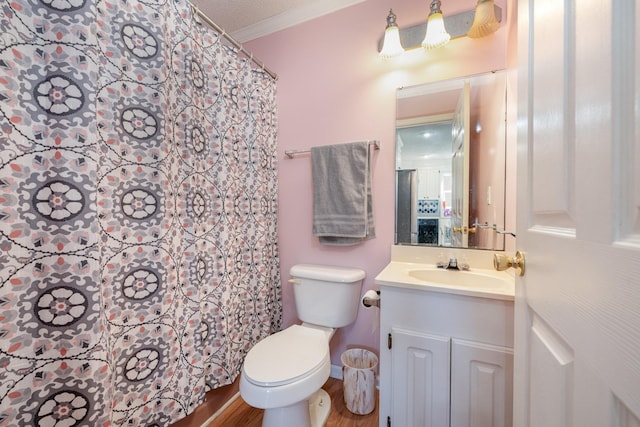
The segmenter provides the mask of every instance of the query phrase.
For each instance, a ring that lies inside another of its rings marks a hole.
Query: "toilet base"
[[[299,427],[324,427],[327,421],[330,412],[331,402],[329,395],[325,390],[320,389],[308,399],[286,407],[265,409],[263,418],[262,427],[280,427],[289,425]]]
[[[331,399],[328,393],[325,390],[321,389],[309,398],[310,417],[311,421],[311,427],[324,427],[328,419],[331,408]]]

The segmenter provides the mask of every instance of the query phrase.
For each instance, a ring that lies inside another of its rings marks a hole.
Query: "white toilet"
[[[246,356],[240,380],[240,393],[245,402],[253,407],[265,409],[262,427],[320,427],[325,425],[330,409],[330,397],[321,387],[329,377],[331,367],[329,342],[336,328],[347,326],[356,320],[362,282],[366,273],[359,269],[302,264],[293,266],[290,271],[298,317],[304,323],[291,326],[264,339],[255,345]]]

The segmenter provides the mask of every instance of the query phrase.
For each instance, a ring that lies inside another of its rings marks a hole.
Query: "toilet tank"
[[[290,273],[292,279],[295,302],[299,319],[304,322],[327,327],[337,328],[347,326],[355,321],[359,305],[362,282],[366,273],[361,269],[305,264],[291,266]]]

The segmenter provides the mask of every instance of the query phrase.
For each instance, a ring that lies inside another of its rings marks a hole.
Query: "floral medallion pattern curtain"
[[[271,78],[224,45],[217,34],[200,23],[184,0],[153,1],[127,0],[1,0],[0,5],[0,426],[165,426],[187,415],[201,402],[207,390],[231,383],[239,374],[245,353],[258,341],[281,327],[280,283],[277,244],[276,86]]]

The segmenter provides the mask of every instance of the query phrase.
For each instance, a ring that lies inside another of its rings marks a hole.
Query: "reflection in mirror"
[[[410,244],[504,250],[504,235],[500,233],[504,229],[505,215],[506,87],[505,72],[495,72],[464,78],[398,89],[397,97],[396,140],[396,244]]]

